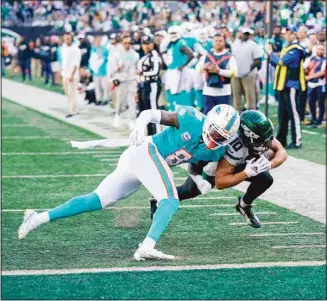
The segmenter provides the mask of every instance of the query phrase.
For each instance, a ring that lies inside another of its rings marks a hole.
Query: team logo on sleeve
[[[191,139],[191,134],[190,136],[189,132],[184,132],[181,136],[183,141],[185,142]]]

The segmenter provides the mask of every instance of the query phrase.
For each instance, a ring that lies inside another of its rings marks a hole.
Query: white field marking
[[[59,178],[76,177],[103,177],[109,175],[107,174],[76,174],[72,175],[25,175],[7,176],[2,176],[2,178]]]
[[[265,225],[273,225],[288,224],[296,224],[299,222],[264,222],[260,224]],[[249,224],[245,223],[239,222],[241,223],[231,223],[228,225],[239,226],[245,226],[243,225],[249,226],[247,225]]]
[[[216,207],[231,207],[234,205],[226,204],[204,204],[202,205],[182,205],[178,207],[181,208],[197,208]],[[108,207],[103,209],[106,210],[132,210],[130,209],[136,210],[140,210],[149,209],[149,206],[128,206],[120,207],[116,206],[118,207]],[[1,212],[23,212],[28,209],[31,210],[38,211],[47,211],[51,209],[43,209],[37,208],[39,209],[34,208],[34,209],[27,208],[27,209],[2,209]]]
[[[238,216],[241,214],[234,212],[236,213],[217,213],[209,214],[209,216]],[[257,215],[275,215],[278,213],[272,212],[256,212]]]
[[[15,139],[24,140],[41,139],[63,139],[67,140],[78,139],[82,139],[79,137],[75,137],[77,138],[71,137],[53,136],[2,136],[2,139],[7,140]],[[81,138],[84,139],[86,138]]]
[[[198,265],[169,266],[161,266],[139,267],[124,267],[102,268],[90,268],[68,269],[55,269],[33,270],[20,270],[2,271],[2,276],[38,275],[60,275],[69,274],[92,273],[101,273],[124,272],[140,272],[163,271],[174,271],[197,270],[206,270],[229,269],[259,268],[284,267],[294,267],[317,266],[324,266],[326,263],[326,261],[296,261],[292,262],[259,262],[255,263],[233,264]]]
[[[35,156],[42,155],[76,155],[93,154],[97,154],[102,153],[104,152],[99,150],[95,150],[93,151],[84,151],[66,152],[23,152],[19,153],[12,152],[2,153],[2,155],[6,155],[11,156],[16,155],[14,156],[26,155],[30,156],[37,155]],[[110,154],[109,151],[108,154]]]
[[[33,126],[35,125],[27,124],[2,124],[2,127],[11,127],[9,128],[14,127],[24,127],[29,126]]]
[[[102,154],[97,154],[92,157],[97,158],[107,158],[109,154],[110,155],[117,155],[117,157],[121,157],[119,156],[123,153],[121,152],[117,152],[111,151],[113,152]],[[105,161],[107,159],[101,159],[101,161]]]
[[[310,233],[305,232],[301,233],[300,232],[296,233],[270,233],[254,234],[247,235],[250,237],[260,237],[281,236],[306,236],[325,235],[325,233],[321,232],[314,232]]]
[[[209,197],[198,197],[193,199],[195,200],[199,200],[214,199],[212,200],[221,199],[235,199],[235,197],[227,197],[229,196],[223,197],[224,196],[218,197],[211,197],[207,196]]]
[[[318,135],[319,133],[306,130],[302,129],[304,130],[301,131],[307,134],[314,135]]]
[[[326,248],[326,245],[324,244],[322,245],[297,245],[281,246],[273,246],[270,248],[277,249],[295,249],[312,248]]]

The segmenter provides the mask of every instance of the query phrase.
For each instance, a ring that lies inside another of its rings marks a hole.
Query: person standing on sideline
[[[137,96],[139,107],[140,113],[145,110],[158,110],[158,101],[161,90],[160,70],[162,65],[162,60],[159,54],[155,48],[154,50],[154,41],[152,36],[146,36],[146,35],[141,38],[141,46],[145,55],[137,62],[137,68],[136,73],[140,79],[138,86]],[[149,123],[147,127],[148,135],[153,135],[160,131],[160,124]]]
[[[61,72],[64,91],[68,101],[68,114],[65,118],[69,118],[73,116],[78,114],[76,110],[77,85],[79,81],[79,70],[81,59],[81,52],[77,45],[72,43],[73,39],[72,35],[67,32],[64,36],[64,43],[61,50],[62,63],[62,67]]]
[[[224,35],[218,32],[213,38],[213,47],[206,55],[201,58],[199,63],[197,66],[197,71],[204,73],[205,83],[203,90],[204,108],[204,114],[207,114],[215,105],[226,104],[231,105],[231,78],[237,74],[237,66],[235,58],[231,54],[225,47],[226,45]]]
[[[108,104],[108,99],[109,87],[107,77],[107,65],[109,53],[105,46],[101,46],[101,36],[96,36],[94,40],[94,46],[91,48],[89,64],[89,67],[93,76],[93,79],[95,87],[96,100],[96,104],[100,104],[104,105]]]
[[[124,108],[128,105],[129,128],[133,129],[136,116],[136,107],[135,98],[137,89],[136,74],[136,63],[139,59],[139,55],[131,46],[131,40],[130,36],[124,36],[122,39],[123,50],[119,52],[114,53],[111,62],[110,60],[111,66],[110,67],[113,71],[112,75],[113,81],[115,88],[116,100],[115,115],[114,119],[113,126],[117,128],[120,127],[121,121],[121,114]]]
[[[308,81],[308,100],[310,109],[311,117],[311,123],[307,126],[317,127],[321,127],[325,111],[325,105],[326,101],[325,97],[326,93],[326,88],[325,73],[326,65],[325,46],[323,43],[319,43],[316,47],[316,55],[310,58],[310,60],[305,62],[304,67],[307,72],[306,80]],[[318,100],[319,112],[319,116],[317,120],[316,116],[316,103]]]
[[[52,71],[51,64],[51,47],[49,37],[44,37],[43,40],[41,48],[41,53],[44,76],[45,76],[45,80],[44,84],[46,85],[49,84],[50,76],[51,78],[51,84],[54,85],[54,75]]]
[[[242,97],[244,94],[246,102],[247,109],[256,109],[256,74],[255,69],[259,70],[261,67],[261,62],[262,52],[260,49],[259,45],[249,38],[254,33],[252,29],[247,28],[243,28],[240,34],[240,39],[236,39],[232,44],[232,53],[235,57],[237,65],[238,72],[237,77],[232,78],[232,82],[233,98],[234,106],[240,113],[242,110]]]
[[[265,48],[267,53],[270,57],[270,63],[275,67],[276,67],[274,79],[274,89],[279,92],[279,104],[278,111],[279,127],[277,137],[276,137],[284,147],[287,145],[287,137],[289,121],[291,121],[291,125],[292,143],[285,148],[289,149],[297,149],[302,146],[301,135],[301,122],[297,107],[299,94],[300,91],[305,91],[306,87],[303,63],[306,55],[304,48],[300,46],[296,38],[296,29],[293,27],[289,27],[284,34],[289,45],[282,49],[279,58],[273,51],[272,45],[268,43]]]
[[[26,78],[26,71],[27,71],[29,79],[29,81],[32,81],[31,70],[31,62],[32,50],[29,49],[29,46],[25,41],[24,37],[22,36],[20,41],[18,45],[18,63],[21,71],[22,77],[22,81],[24,82]]]

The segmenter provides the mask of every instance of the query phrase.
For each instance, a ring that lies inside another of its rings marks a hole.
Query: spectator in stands
[[[95,87],[96,100],[98,104],[104,105],[108,104],[108,97],[109,89],[107,75],[107,70],[108,56],[109,54],[107,49],[103,46],[101,46],[101,36],[96,36],[94,40],[93,46],[90,53],[89,67],[93,76],[93,79]]]
[[[137,88],[136,75],[136,63],[140,57],[135,50],[131,48],[131,39],[128,35],[122,38],[123,50],[112,55],[111,65],[113,82],[116,90],[116,104],[114,121],[113,126],[116,127],[120,127],[121,123],[121,119],[120,115],[124,107],[128,106],[128,110],[129,126],[131,129],[134,127],[134,123],[136,116],[136,110],[135,97]]]
[[[32,81],[31,68],[31,63],[32,51],[29,47],[29,46],[25,41],[24,37],[22,36],[18,45],[18,62],[21,72],[22,77],[22,81],[24,82],[26,78],[26,71],[28,74],[29,80]]]
[[[232,85],[234,102],[234,106],[240,113],[242,110],[242,96],[245,95],[246,104],[246,108],[255,110],[257,106],[256,101],[256,89],[255,85],[256,75],[256,70],[261,69],[261,61],[262,53],[258,45],[254,41],[249,39],[254,32],[248,28],[243,28],[239,36],[241,38],[235,40],[232,45],[232,53],[235,57],[237,65],[237,76],[232,78]]]
[[[61,72],[64,91],[68,101],[68,114],[65,118],[69,118],[73,116],[78,114],[76,107],[77,88],[77,84],[79,81],[79,71],[81,59],[81,52],[77,45],[72,43],[73,39],[71,34],[68,33],[64,35],[64,43],[61,50],[62,63]]]
[[[230,79],[237,74],[237,69],[236,60],[226,48],[225,39],[224,35],[221,33],[217,33],[213,39],[213,49],[208,52],[207,55],[202,57],[200,62],[197,66],[197,71],[203,72],[205,79],[205,84],[203,89],[204,107],[204,114],[207,114],[215,105],[224,104],[231,105],[231,88]]]
[[[306,79],[308,82],[308,100],[310,109],[311,117],[311,121],[308,126],[315,127],[320,127],[322,123],[325,112],[325,108],[326,100],[325,96],[326,94],[326,83],[324,75],[325,75],[326,64],[325,47],[324,43],[319,43],[316,48],[316,55],[311,57],[309,61],[306,61],[305,67],[307,75],[306,74]],[[318,120],[316,117],[316,104],[318,101],[319,113]]]

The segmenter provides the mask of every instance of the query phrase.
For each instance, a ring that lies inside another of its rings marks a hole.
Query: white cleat
[[[121,119],[119,115],[117,113],[114,117],[113,123],[113,127],[115,128],[119,128],[121,125]]]
[[[162,253],[164,252],[159,251],[154,248],[150,248],[144,247],[140,243],[139,247],[134,254],[134,258],[138,261],[143,261],[147,259],[155,259],[174,260],[175,258],[175,256],[167,254]]]
[[[23,239],[28,233],[36,228],[40,225],[40,223],[38,219],[38,214],[36,211],[32,210],[26,210],[24,214],[23,222],[19,228],[18,233],[18,237],[19,239]]]

